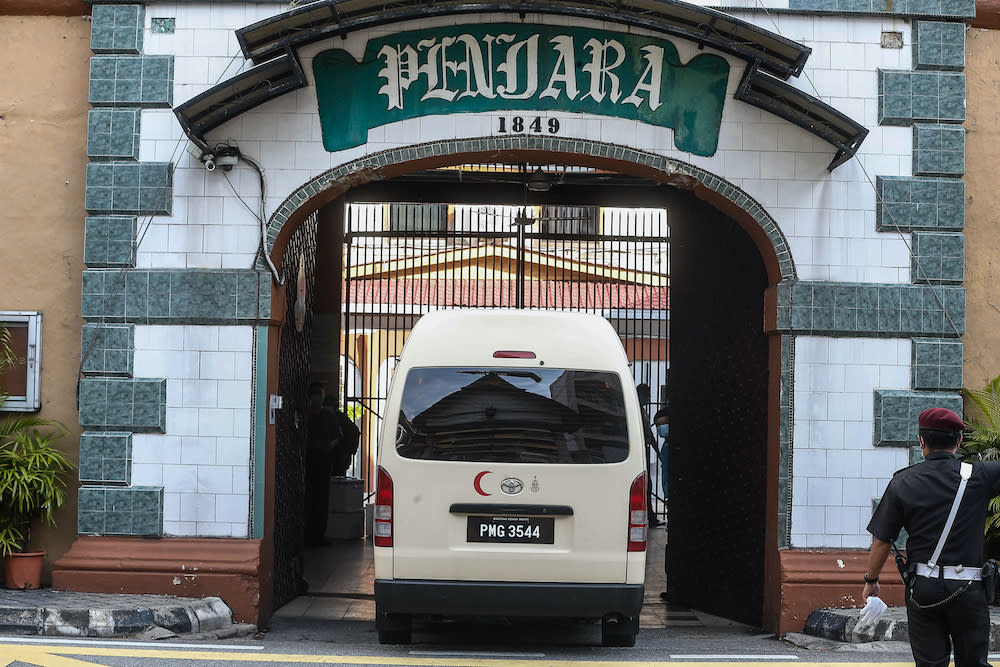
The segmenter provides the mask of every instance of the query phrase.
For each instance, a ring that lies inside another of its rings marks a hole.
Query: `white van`
[[[393,375],[379,447],[374,529],[376,622],[380,643],[410,643],[412,616],[566,617],[602,620],[602,643],[607,646],[634,646],[643,597],[647,520],[642,416],[626,355],[616,332],[603,317],[579,313],[498,309],[436,311],[422,317],[411,331]]]

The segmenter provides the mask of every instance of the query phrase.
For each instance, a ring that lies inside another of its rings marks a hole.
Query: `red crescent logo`
[[[479,473],[475,476],[473,484],[475,491],[479,494],[483,496],[488,496],[493,494],[488,493],[482,489],[480,485],[483,477],[491,472],[487,470]]]

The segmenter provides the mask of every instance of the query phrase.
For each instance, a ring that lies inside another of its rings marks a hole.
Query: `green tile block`
[[[87,147],[88,157],[92,160],[113,160],[118,159],[137,160],[139,153],[140,119],[141,115],[140,109],[112,109],[101,108],[91,110],[88,114],[88,130]]]
[[[965,75],[959,72],[899,70],[878,70],[878,121],[880,125],[910,125],[916,122],[934,123],[943,122],[959,123],[965,121]]]
[[[874,390],[874,419],[875,423],[874,438],[874,446],[882,446],[911,447],[917,444],[917,418],[923,410],[933,407],[944,407],[962,414],[962,398],[958,393],[891,390]]]
[[[914,232],[912,236],[911,249],[911,282],[919,284],[960,284],[964,279],[965,254],[964,247],[964,233],[948,233]],[[940,309],[940,303],[934,306]]]
[[[945,337],[958,337],[964,332],[965,310],[964,289],[958,286],[946,285],[885,285],[840,283],[813,281],[801,281],[792,284],[792,296],[787,317],[779,306],[778,330],[787,333],[819,335],[882,335],[893,337],[904,335],[935,335]],[[851,289],[855,290],[856,300],[853,304],[846,296]],[[856,308],[843,306],[856,304]]]
[[[913,389],[928,390],[958,390],[962,388],[963,366],[963,343],[959,340],[945,339],[917,338],[912,341],[912,355],[911,364]]]
[[[91,18],[91,50],[98,54],[112,53],[141,54],[143,41],[144,7],[140,5],[113,5],[95,4],[92,9]]]
[[[86,375],[94,375],[128,377],[132,375],[134,348],[134,324],[84,324],[81,340],[81,371]]]
[[[94,107],[123,107],[170,108],[173,104],[173,56],[165,55],[96,55],[91,59],[89,101]],[[99,39],[107,41],[107,34],[102,34]]]
[[[92,162],[87,165],[87,194],[86,207],[89,212],[97,214],[140,215],[169,215],[172,209],[172,179],[173,165],[169,163],[152,163],[120,162],[98,163]],[[96,199],[98,188],[102,191],[100,200]],[[110,201],[106,198],[109,190],[111,196]],[[95,196],[91,197],[92,188]]]
[[[906,177],[889,177],[877,176],[876,181],[876,230],[881,231],[894,231],[907,232],[920,230],[935,231],[961,231],[964,227],[964,210],[965,186],[962,180],[954,178]]]
[[[105,488],[101,487],[80,487],[78,494],[78,507],[81,512],[104,512],[106,508]]]
[[[78,526],[77,530],[79,534],[90,535],[101,535],[105,534],[105,519],[106,513],[102,511],[96,512],[84,511],[82,508],[78,510]],[[83,494],[84,489],[80,489],[80,493]]]
[[[80,382],[80,422],[82,426],[93,429],[114,430],[126,430],[136,432],[165,432],[166,379],[122,378],[101,378],[83,377]]]
[[[914,176],[961,176],[965,170],[965,131],[963,127],[951,125],[934,125],[918,124],[913,126],[913,144],[912,167]]]
[[[913,68],[917,70],[928,69],[961,71],[965,65],[964,51],[966,26],[964,23],[952,23],[918,20],[913,22]]]

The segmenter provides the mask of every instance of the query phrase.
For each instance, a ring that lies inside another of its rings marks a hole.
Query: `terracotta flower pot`
[[[5,585],[8,589],[39,589],[43,562],[44,552],[25,552],[23,553],[13,553],[6,557],[4,565]]]

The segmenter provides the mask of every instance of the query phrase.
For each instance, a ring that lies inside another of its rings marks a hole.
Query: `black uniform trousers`
[[[980,581],[969,582],[917,576],[907,602],[907,614],[910,643],[916,667],[947,667],[953,646],[956,667],[986,667],[990,635],[990,623],[984,588]],[[969,588],[948,602],[928,608],[920,608],[914,602],[925,607],[944,600],[967,585]]]

